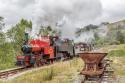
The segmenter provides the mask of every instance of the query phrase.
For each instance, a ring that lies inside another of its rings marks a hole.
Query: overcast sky
[[[109,21],[109,22],[116,21],[123,19],[125,19],[125,10],[124,12],[125,4],[125,0],[0,0],[0,16],[3,16],[5,19],[6,25],[14,25],[22,18],[28,19],[32,20],[34,24],[38,25],[43,24],[54,24],[57,22],[61,23],[62,25],[64,22],[68,22],[66,26],[65,26],[66,28],[69,27],[68,29],[70,30],[72,26],[71,25],[76,26],[85,25],[91,23],[95,23],[99,24],[100,22]]]

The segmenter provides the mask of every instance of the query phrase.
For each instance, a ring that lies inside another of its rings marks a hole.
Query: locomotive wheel
[[[41,66],[41,62],[36,60],[34,64],[34,67],[38,67]]]

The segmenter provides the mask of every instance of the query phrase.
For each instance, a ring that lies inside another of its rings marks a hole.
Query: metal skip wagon
[[[103,63],[103,59],[106,57],[107,53],[103,53],[93,52],[85,52],[83,53],[79,53],[79,55],[84,62],[85,63],[84,67],[80,73],[82,75],[84,75],[84,80],[80,83],[86,83],[84,82],[88,80],[92,81],[93,80],[97,82],[95,83],[101,83],[102,78],[104,73],[105,67],[105,65]]]

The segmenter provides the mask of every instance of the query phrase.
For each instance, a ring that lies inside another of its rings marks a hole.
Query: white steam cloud
[[[98,24],[100,25],[96,25],[99,27],[93,30],[88,31],[81,33],[82,34],[78,37],[74,39],[76,40],[73,42],[77,43],[80,42],[89,43],[93,43],[93,42],[95,38],[94,34],[95,36],[95,32],[99,37],[104,37],[102,38],[106,37],[109,30],[108,28],[108,24]]]
[[[5,19],[6,25],[14,25],[22,18],[28,19],[33,21],[33,34],[34,34],[38,33],[39,29],[39,28],[42,24],[43,26],[50,25],[54,27],[58,27],[62,32],[63,37],[68,38],[73,38],[74,36],[75,29],[80,27],[91,23],[95,23],[96,21],[102,14],[103,9],[102,8],[102,2],[101,4],[100,0],[10,0],[1,0],[0,3],[0,16],[3,16]],[[82,37],[84,38],[85,36],[83,35]]]
[[[34,11],[32,17],[33,15],[33,24],[36,24],[33,27],[33,32],[38,32],[40,24],[41,25],[47,25],[56,26],[56,24],[60,26],[57,27],[61,29],[59,30],[62,30],[62,33],[63,37],[68,38],[73,38],[74,36],[75,29],[78,27],[84,26],[86,24],[92,23],[92,22],[97,19],[96,18],[100,16],[102,11],[102,7],[100,1],[101,0],[36,0],[34,6]]]

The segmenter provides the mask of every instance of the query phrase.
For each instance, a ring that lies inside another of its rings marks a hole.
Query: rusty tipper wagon
[[[104,57],[108,54],[107,53],[103,53],[91,52],[87,52],[83,53],[79,53],[79,55],[82,59],[84,61],[85,65],[81,72],[79,73],[83,75],[84,75],[84,80],[80,83],[85,83],[86,80],[93,80],[98,82],[96,83],[101,83],[102,78],[104,71],[104,67],[105,69],[103,62]]]

